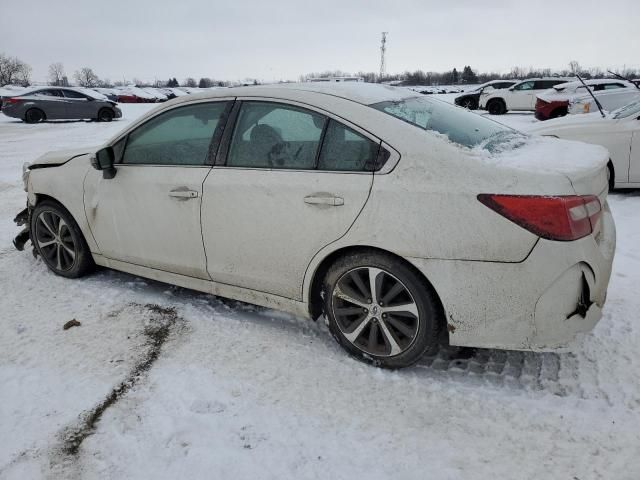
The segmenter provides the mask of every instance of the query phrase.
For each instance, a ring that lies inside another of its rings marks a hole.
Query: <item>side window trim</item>
[[[140,123],[135,125],[110,144],[113,147],[121,141],[125,142],[117,158],[113,160],[115,165],[125,166],[148,167],[153,166],[193,168],[197,168],[210,167],[214,165],[215,155],[220,149],[221,141],[231,111],[235,103],[235,99],[224,98],[219,100],[215,99],[209,99],[205,101],[181,104],[172,108],[164,109],[153,116]],[[129,140],[131,134],[141,128],[161,115],[186,107],[203,104],[222,103],[227,103],[210,141],[205,162],[203,165],[176,165],[154,164],[126,164],[122,162]]]

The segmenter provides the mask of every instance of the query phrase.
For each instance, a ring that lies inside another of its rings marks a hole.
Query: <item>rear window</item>
[[[461,108],[450,105],[443,102],[426,97],[414,97],[396,101],[387,101],[369,105],[373,108],[384,112],[421,129],[445,135],[452,142],[470,148],[479,146],[490,151],[500,149],[501,144],[508,141],[512,143],[514,137],[526,138],[524,135],[503,125]]]

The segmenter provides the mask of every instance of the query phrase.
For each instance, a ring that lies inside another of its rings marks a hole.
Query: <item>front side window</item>
[[[534,88],[534,84],[533,80],[528,82],[524,82],[514,87],[514,90],[520,91],[531,90]]]
[[[274,103],[249,101],[242,103],[231,142],[226,165],[234,167],[300,169],[314,169],[326,117],[307,110],[288,105]]]
[[[379,143],[374,142],[351,129],[333,120],[330,120],[324,139],[319,159],[318,166],[318,170],[341,171],[370,171],[374,169],[379,147]]]
[[[227,102],[204,103],[175,108],[153,118],[129,134],[122,160],[123,164],[183,165],[206,165],[211,140],[224,112]]]

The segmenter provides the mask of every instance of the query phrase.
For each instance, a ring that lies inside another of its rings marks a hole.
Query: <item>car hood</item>
[[[48,152],[38,158],[29,164],[29,169],[52,167],[64,164],[72,159],[85,154],[93,153],[99,149],[99,147],[86,147],[81,149],[63,150]]]

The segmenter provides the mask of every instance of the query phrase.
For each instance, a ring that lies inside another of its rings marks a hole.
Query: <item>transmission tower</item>
[[[386,39],[388,32],[382,32],[381,41],[381,45],[380,49],[381,53],[380,70],[380,80],[381,82],[383,78],[386,74],[386,62],[385,58],[386,48]]]

